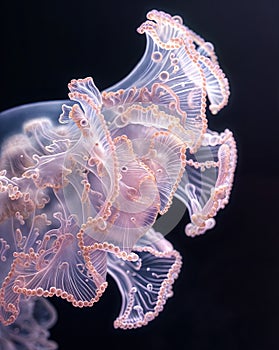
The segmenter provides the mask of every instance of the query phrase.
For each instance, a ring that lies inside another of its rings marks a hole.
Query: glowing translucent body
[[[48,340],[49,334],[48,329],[53,326],[56,320],[56,313],[53,307],[46,299],[34,297],[29,299],[21,298],[20,305],[20,314],[13,324],[3,327],[5,326],[0,325],[0,350],[17,350],[21,349],[36,350],[40,349],[45,350],[53,350],[58,349],[57,345],[55,342]]]
[[[213,226],[216,213],[228,203],[236,162],[236,146],[231,132],[227,130],[220,134],[208,130],[206,115],[206,97],[210,102],[209,108],[214,115],[227,103],[229,94],[228,82],[219,66],[212,46],[182,24],[182,18],[154,10],[147,14],[148,20],[139,27],[138,32],[147,34],[146,52],[137,67],[121,82],[101,94],[91,78],[72,80],[69,86],[69,101],[63,104],[59,124],[54,120],[58,117],[51,109],[62,105],[60,101],[30,105],[2,113],[2,117],[27,114],[30,120],[24,123],[22,133],[11,136],[3,142],[0,164],[0,261],[1,265],[0,320],[3,325],[9,325],[19,319],[25,296],[60,296],[78,307],[91,306],[97,302],[107,287],[106,274],[110,274],[117,282],[123,298],[120,314],[115,323],[115,327],[134,328],[144,325],[157,316],[172,293],[172,286],[181,268],[181,256],[164,237],[152,228],[157,216],[167,212],[174,195],[187,206],[192,221],[186,225],[186,234],[190,236],[201,234]]]

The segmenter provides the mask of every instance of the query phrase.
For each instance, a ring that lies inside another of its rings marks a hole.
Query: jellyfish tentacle
[[[184,173],[175,196],[185,203],[190,213],[191,222],[186,227],[186,235],[193,236],[204,233],[208,229],[213,227],[215,223],[214,217],[219,210],[225,207],[228,202],[230,195],[236,166],[237,154],[235,141],[231,132],[227,130],[220,134],[208,130],[203,140],[203,143],[198,152],[193,156],[189,154],[186,163],[186,170]]]
[[[73,148],[69,150],[69,156],[66,162],[75,163],[77,167],[82,169],[77,172],[86,170],[89,174],[86,180],[87,185],[91,188],[93,179],[96,178],[100,183],[104,191],[105,201],[103,208],[99,211],[98,215],[106,218],[109,214],[110,206],[119,192],[118,180],[120,175],[118,171],[118,162],[115,147],[103,116],[100,112],[101,96],[94,84],[92,78],[85,78],[87,79],[72,80],[69,86],[70,91],[69,96],[72,100],[79,102],[83,109],[83,112],[78,105],[74,105],[70,113],[70,117],[82,128],[82,135],[77,143]],[[90,173],[94,175],[92,181],[90,181]]]
[[[117,259],[115,255],[109,254],[108,259],[108,272],[115,280],[118,286],[122,296],[122,304],[120,314],[114,322],[114,327],[126,329],[137,328],[145,325],[156,317],[162,310],[167,299],[173,295],[172,289],[172,285],[178,276],[181,266],[181,257],[179,253],[172,248],[171,244],[164,239],[162,235],[151,229],[139,240],[133,250],[139,255],[139,260],[135,262],[130,262]]]
[[[212,62],[209,58],[203,56],[199,56],[199,63],[201,66],[205,75],[206,83],[206,88],[208,97],[210,102],[209,108],[212,114],[216,114],[227,104],[230,93],[228,81],[225,75],[217,64]]]

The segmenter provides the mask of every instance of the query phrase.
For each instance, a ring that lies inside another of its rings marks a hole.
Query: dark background
[[[102,90],[123,78],[136,64],[144,52],[145,38],[137,33],[136,29],[145,19],[145,13],[154,8],[182,16],[187,25],[207,40],[214,43],[220,63],[230,82],[231,94],[229,105],[216,116],[209,115],[209,126],[214,130],[232,129],[237,141],[239,158],[231,200],[228,206],[218,214],[216,227],[204,236],[192,239],[185,236],[183,222],[167,237],[182,254],[184,263],[180,276],[174,286],[174,297],[167,302],[164,312],[146,327],[131,331],[114,330],[112,323],[120,308],[120,296],[114,282],[109,278],[110,286],[97,305],[90,309],[76,309],[64,301],[52,299],[58,310],[59,320],[52,330],[52,338],[60,343],[60,350],[93,348],[102,344],[111,348],[157,349],[220,350],[279,349],[279,240],[278,217],[279,177],[278,173],[279,151],[278,145],[279,91],[279,10],[278,1],[266,0],[225,0],[123,1],[83,1],[70,2],[64,1],[12,1],[1,4],[1,93],[0,110],[35,101],[67,98],[67,83],[73,78],[93,77],[97,86]]]

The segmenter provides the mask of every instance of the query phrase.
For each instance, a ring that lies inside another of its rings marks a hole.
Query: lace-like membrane
[[[101,296],[107,287],[106,276],[107,272],[115,279],[123,299],[119,317],[115,320],[115,327],[134,328],[145,325],[159,314],[168,298],[172,296],[172,286],[181,268],[181,256],[163,236],[152,228],[157,216],[167,212],[175,195],[188,207],[191,221],[185,229],[187,235],[196,236],[213,227],[215,214],[228,203],[236,164],[236,146],[231,132],[227,130],[220,134],[207,129],[206,98],[210,101],[209,108],[214,115],[227,104],[229,93],[228,81],[220,68],[212,45],[183,25],[180,17],[153,10],[147,14],[148,20],[138,28],[138,32],[147,34],[147,48],[141,61],[123,81],[100,93],[91,78],[72,80],[69,85],[71,103],[63,104],[59,124],[55,122],[56,114],[47,119],[37,115],[24,123],[22,133],[11,136],[3,142],[0,164],[0,261],[1,267],[0,320],[5,327],[19,321],[26,307],[25,297],[60,296],[78,307],[92,306]],[[27,111],[31,117],[35,107],[29,106]]]

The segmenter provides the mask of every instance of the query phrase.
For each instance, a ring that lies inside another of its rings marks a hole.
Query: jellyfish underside
[[[23,125],[2,143],[0,163],[0,261],[1,265],[0,322],[8,329],[19,320],[27,305],[40,297],[58,296],[78,307],[91,306],[98,301],[107,287],[106,276],[108,272],[115,280],[122,294],[122,308],[114,324],[116,328],[135,328],[145,325],[161,312],[167,299],[173,295],[172,286],[180,271],[182,258],[162,234],[153,229],[156,217],[166,214],[175,196],[188,208],[190,220],[184,232],[191,237],[202,234],[214,226],[216,213],[228,203],[236,164],[236,145],[232,134],[229,130],[219,133],[207,129],[206,100],[210,103],[209,109],[214,115],[227,104],[229,93],[228,81],[220,68],[212,45],[183,25],[181,18],[153,10],[147,14],[148,20],[139,27],[138,32],[147,35],[147,46],[144,56],[132,72],[123,81],[100,93],[91,78],[72,80],[69,85],[69,100],[42,102],[19,107],[1,113],[1,120],[7,122],[24,119]],[[44,333],[54,321],[44,323],[35,316]]]

